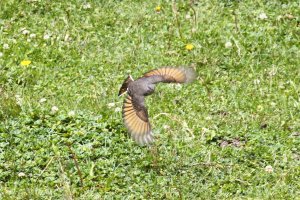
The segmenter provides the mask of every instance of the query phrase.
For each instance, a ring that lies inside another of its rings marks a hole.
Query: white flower
[[[55,113],[59,110],[57,106],[53,106],[51,109],[52,112]]]
[[[190,19],[191,17],[188,13],[185,17],[186,19]]]
[[[43,103],[47,101],[47,99],[46,98],[42,98],[38,101],[41,103]]]
[[[232,47],[232,43],[229,41],[228,40],[225,44],[225,48],[231,48]]]
[[[27,39],[27,42],[31,42],[31,39]]]
[[[43,39],[46,40],[47,40],[51,37],[50,36],[49,34],[44,34],[44,35]]]
[[[75,116],[75,111],[69,111],[68,114],[69,117]]]
[[[203,127],[202,130],[203,133],[209,132],[210,130],[210,129]]]
[[[115,112],[120,112],[121,110],[121,108],[120,107],[116,107],[115,110]]]
[[[206,116],[205,119],[206,120],[208,121],[212,119],[212,117],[210,116]]]
[[[8,44],[4,44],[3,47],[3,49],[9,49],[9,45]]]
[[[91,7],[90,3],[87,3],[83,4],[83,9],[90,9]]]
[[[260,80],[258,79],[256,79],[253,81],[255,85],[259,85],[260,84]]]
[[[258,17],[259,17],[259,19],[263,20],[268,18],[266,14],[264,13],[260,13]]]
[[[23,172],[22,172],[18,173],[18,175],[19,177],[23,177],[27,175]]]
[[[182,84],[175,84],[175,89],[180,90],[182,88]]]
[[[30,31],[25,29],[22,31],[22,34],[26,35],[30,33]]]
[[[115,105],[115,103],[109,103],[106,105],[110,108],[114,107]]]
[[[272,166],[269,165],[265,167],[265,171],[269,173],[272,173],[274,171]]]
[[[271,76],[275,76],[277,73],[277,68],[273,67],[269,72],[270,77]]]
[[[164,125],[163,128],[167,130],[168,129],[170,129],[170,126],[168,125]]]
[[[257,108],[258,111],[261,111],[265,108],[261,105],[258,105]]]
[[[31,38],[35,38],[36,36],[37,35],[33,33],[28,36]]]
[[[282,15],[278,15],[280,16],[277,16],[276,20],[279,21],[284,17]]]
[[[3,57],[3,53],[1,51],[0,53],[0,57]]]
[[[21,106],[23,102],[23,101],[20,95],[15,95],[17,105]]]

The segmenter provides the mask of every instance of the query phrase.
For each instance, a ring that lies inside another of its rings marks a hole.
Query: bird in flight
[[[132,139],[141,145],[148,145],[154,141],[153,134],[151,130],[151,126],[149,121],[147,109],[145,105],[145,97],[153,93],[155,89],[155,85],[160,82],[165,83],[188,83],[192,82],[195,78],[195,72],[192,68],[178,67],[180,68],[172,67],[164,67],[155,69],[146,73],[141,77],[134,81],[130,75],[126,78],[121,87],[119,91],[119,96],[128,93],[124,101],[123,106],[122,112],[124,123],[129,132]]]

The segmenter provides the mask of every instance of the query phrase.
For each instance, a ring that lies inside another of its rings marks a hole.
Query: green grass
[[[0,199],[6,199],[177,199],[295,199],[300,197],[300,135],[300,99],[299,95],[300,73],[300,14],[298,1],[197,1],[193,4],[181,0],[174,4],[170,1],[89,1],[90,9],[84,1],[31,1],[1,0],[0,5]],[[162,84],[157,87],[156,93],[146,99],[156,141],[152,148],[140,147],[127,137],[120,110],[124,98],[117,97],[118,89],[129,73],[136,78],[155,67],[170,66],[191,66],[197,71],[197,79],[194,83],[181,86]],[[21,60],[30,60],[31,64],[26,67],[20,66]],[[190,51],[186,50],[185,46],[191,43],[195,47]],[[154,10],[158,4],[162,7],[161,13]],[[268,19],[260,19],[260,13],[265,13]],[[272,166],[273,172],[266,172],[266,166]],[[228,41],[233,45],[228,48],[224,47]],[[51,111],[53,106],[58,108],[57,112]],[[40,102],[43,97],[46,101]]]

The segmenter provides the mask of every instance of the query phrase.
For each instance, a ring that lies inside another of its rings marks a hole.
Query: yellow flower
[[[155,9],[156,12],[160,12],[161,10],[161,6],[156,6]]]
[[[193,44],[187,44],[185,48],[187,49],[185,50],[191,50],[195,47],[194,46]]]
[[[23,60],[22,62],[21,60],[21,64],[20,62],[21,66],[26,67],[30,64],[31,64],[31,61],[29,60]]]

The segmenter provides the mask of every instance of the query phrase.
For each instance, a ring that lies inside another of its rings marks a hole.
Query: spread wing
[[[163,67],[161,68],[152,70],[144,74],[144,77],[157,76],[159,76],[163,78],[159,81],[156,82],[175,83],[185,83],[192,82],[195,78],[195,72],[192,68],[188,68],[180,67],[182,68],[168,67]]]
[[[153,135],[151,131],[151,128],[150,123],[148,117],[148,113],[146,108],[144,105],[144,96],[134,96],[132,97],[128,94],[124,101],[122,114],[123,112],[123,119],[126,126],[129,131],[132,138],[138,143],[142,145],[152,143],[153,141]]]

